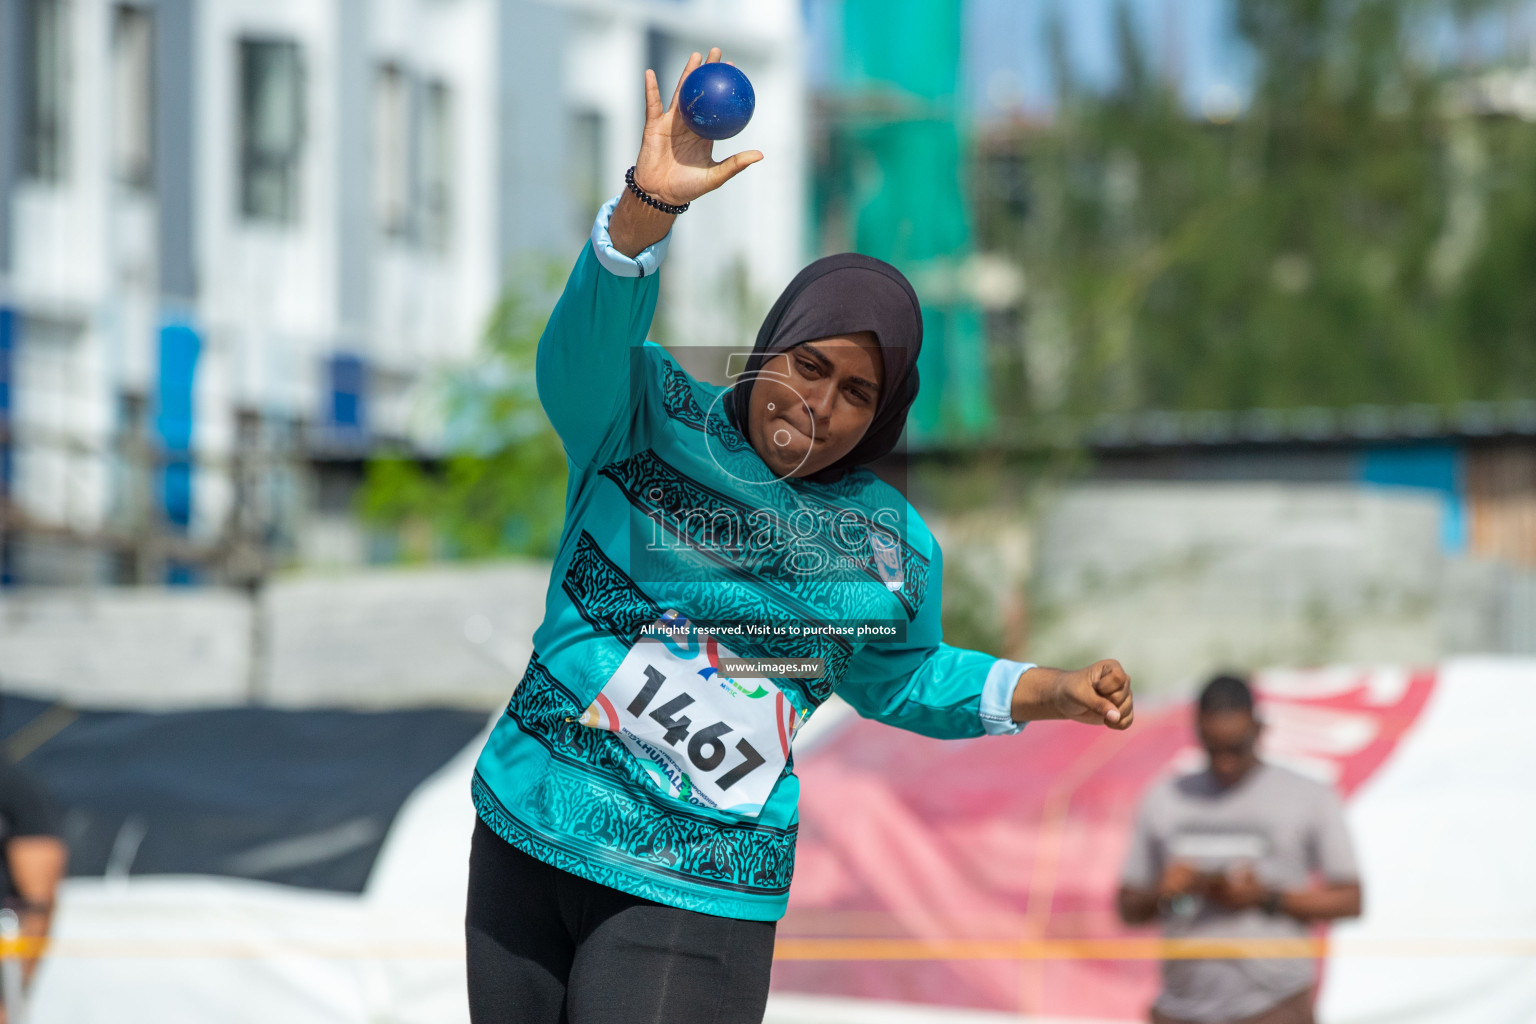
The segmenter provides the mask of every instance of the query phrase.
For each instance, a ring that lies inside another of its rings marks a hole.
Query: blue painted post
[[[160,330],[155,425],[162,461],[159,473],[159,489],[164,519],[174,532],[186,535],[192,522],[194,471],[193,454],[195,373],[201,345],[200,337],[191,325],[183,321],[169,321]],[[173,561],[167,567],[167,584],[180,585],[195,583],[197,578],[195,566]]]
[[[20,319],[17,313],[9,307],[0,306],[0,511],[4,510],[11,499],[14,468],[11,432],[13,399],[12,388],[15,341]],[[8,528],[0,527],[0,587],[13,585],[15,581],[12,563],[12,551]]]
[[[333,355],[329,360],[330,399],[326,417],[334,443],[349,448],[364,448],[368,441],[367,365],[361,356],[339,353]]]

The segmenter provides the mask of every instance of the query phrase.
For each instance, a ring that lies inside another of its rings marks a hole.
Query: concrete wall
[[[1510,654],[1536,654],[1536,572],[1504,562],[1458,560],[1449,563],[1440,598],[1440,619],[1442,644],[1447,654],[1494,652]]]
[[[0,593],[0,689],[89,706],[166,708],[241,703],[249,685],[251,640],[249,603],[238,593],[223,591],[104,590],[26,589]]]
[[[1039,526],[1029,655],[1044,662],[1072,664],[1110,655],[1122,660],[1145,691],[1189,688],[1217,669],[1341,662],[1419,663],[1435,660],[1445,652],[1440,592],[1450,570],[1440,548],[1440,506],[1432,497],[1331,485],[1233,484],[1122,484],[1075,487],[1049,504]]]
[[[194,707],[257,702],[283,706],[386,706],[444,704],[491,710],[504,704],[527,662],[534,630],[542,617],[548,565],[529,563],[466,568],[403,569],[279,581],[261,594],[259,610],[241,592],[218,590],[19,590],[0,596],[0,689],[92,707]]]
[[[382,571],[330,578],[296,579],[273,586],[266,597],[270,633],[263,699],[284,706],[331,704],[370,706],[431,703],[493,708],[505,703],[532,653],[532,634],[542,617],[550,568],[544,563],[468,568],[444,567]]]

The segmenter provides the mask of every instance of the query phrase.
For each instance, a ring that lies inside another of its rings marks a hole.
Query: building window
[[[298,219],[300,167],[304,132],[304,77],[300,48],[293,41],[244,39],[239,43],[240,107],[240,198],[242,214],[253,220],[291,223]]]
[[[411,215],[410,148],[410,82],[405,70],[396,64],[383,64],[376,71],[373,97],[374,171],[373,176],[375,217],[381,231],[389,237],[404,237],[409,234]]]
[[[437,252],[445,251],[450,243],[454,210],[452,182],[455,130],[452,87],[440,80],[420,81],[399,64],[380,64],[375,76],[373,100],[374,171],[373,182],[375,217],[381,231],[388,237],[407,239]]]
[[[429,81],[424,86],[419,147],[422,243],[440,253],[448,248],[451,238],[453,208],[452,199],[452,180],[454,137],[452,93],[449,85],[440,81]]]
[[[26,175],[42,181],[59,182],[67,176],[69,153],[68,141],[71,74],[69,38],[69,4],[64,0],[30,0],[25,5],[25,122],[26,128],[24,166]]]
[[[120,4],[115,10],[112,43],[113,116],[112,131],[114,173],[120,182],[134,189],[146,190],[151,186],[153,169],[153,52],[153,15],[150,9]]]

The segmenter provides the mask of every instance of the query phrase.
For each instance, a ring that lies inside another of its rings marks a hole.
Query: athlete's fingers
[[[719,62],[722,58],[723,54],[721,49],[719,47],[715,47],[710,50],[705,62]]]
[[[1093,688],[1096,693],[1118,704],[1125,696],[1132,691],[1128,680],[1122,679],[1118,681],[1107,681],[1101,680],[1095,683]]]
[[[1115,659],[1103,659],[1092,666],[1091,672],[1095,682],[1095,687],[1101,692],[1109,688],[1114,688],[1120,684],[1128,681],[1128,676],[1121,664]]]
[[[759,151],[751,150],[737,153],[714,165],[709,172],[711,184],[711,188],[716,188],[748,166],[763,159],[763,154]]]
[[[1071,698],[1083,707],[1085,713],[1081,716],[1072,716],[1078,720],[1091,723],[1100,723],[1112,726],[1120,721],[1121,713],[1114,701],[1096,692],[1090,676],[1079,678],[1071,687]]]
[[[1116,706],[1119,713],[1119,721],[1110,727],[1122,730],[1130,727],[1134,718],[1134,703],[1133,698],[1127,690],[1123,700],[1117,701]]]
[[[1097,663],[1093,666],[1094,688],[1097,693],[1108,697],[1129,689],[1130,678],[1118,661],[1110,658]]]
[[[1127,684],[1109,692],[1099,694],[1117,707],[1122,707],[1131,696],[1132,691]]]
[[[702,56],[696,51],[691,54],[677,83],[668,109],[674,109],[678,103],[682,83],[703,61]]]
[[[662,117],[663,109],[659,92],[659,87],[655,72],[651,69],[646,69],[645,76],[646,118],[648,124]]]

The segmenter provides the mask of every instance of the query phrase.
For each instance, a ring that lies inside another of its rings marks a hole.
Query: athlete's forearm
[[[676,215],[664,213],[642,202],[626,188],[609,222],[609,235],[615,249],[633,259],[648,247],[660,241],[670,230]]]
[[[1015,722],[1038,721],[1065,717],[1058,712],[1051,699],[1064,670],[1036,665],[1021,675],[1016,686],[1011,704],[1012,717]]]

